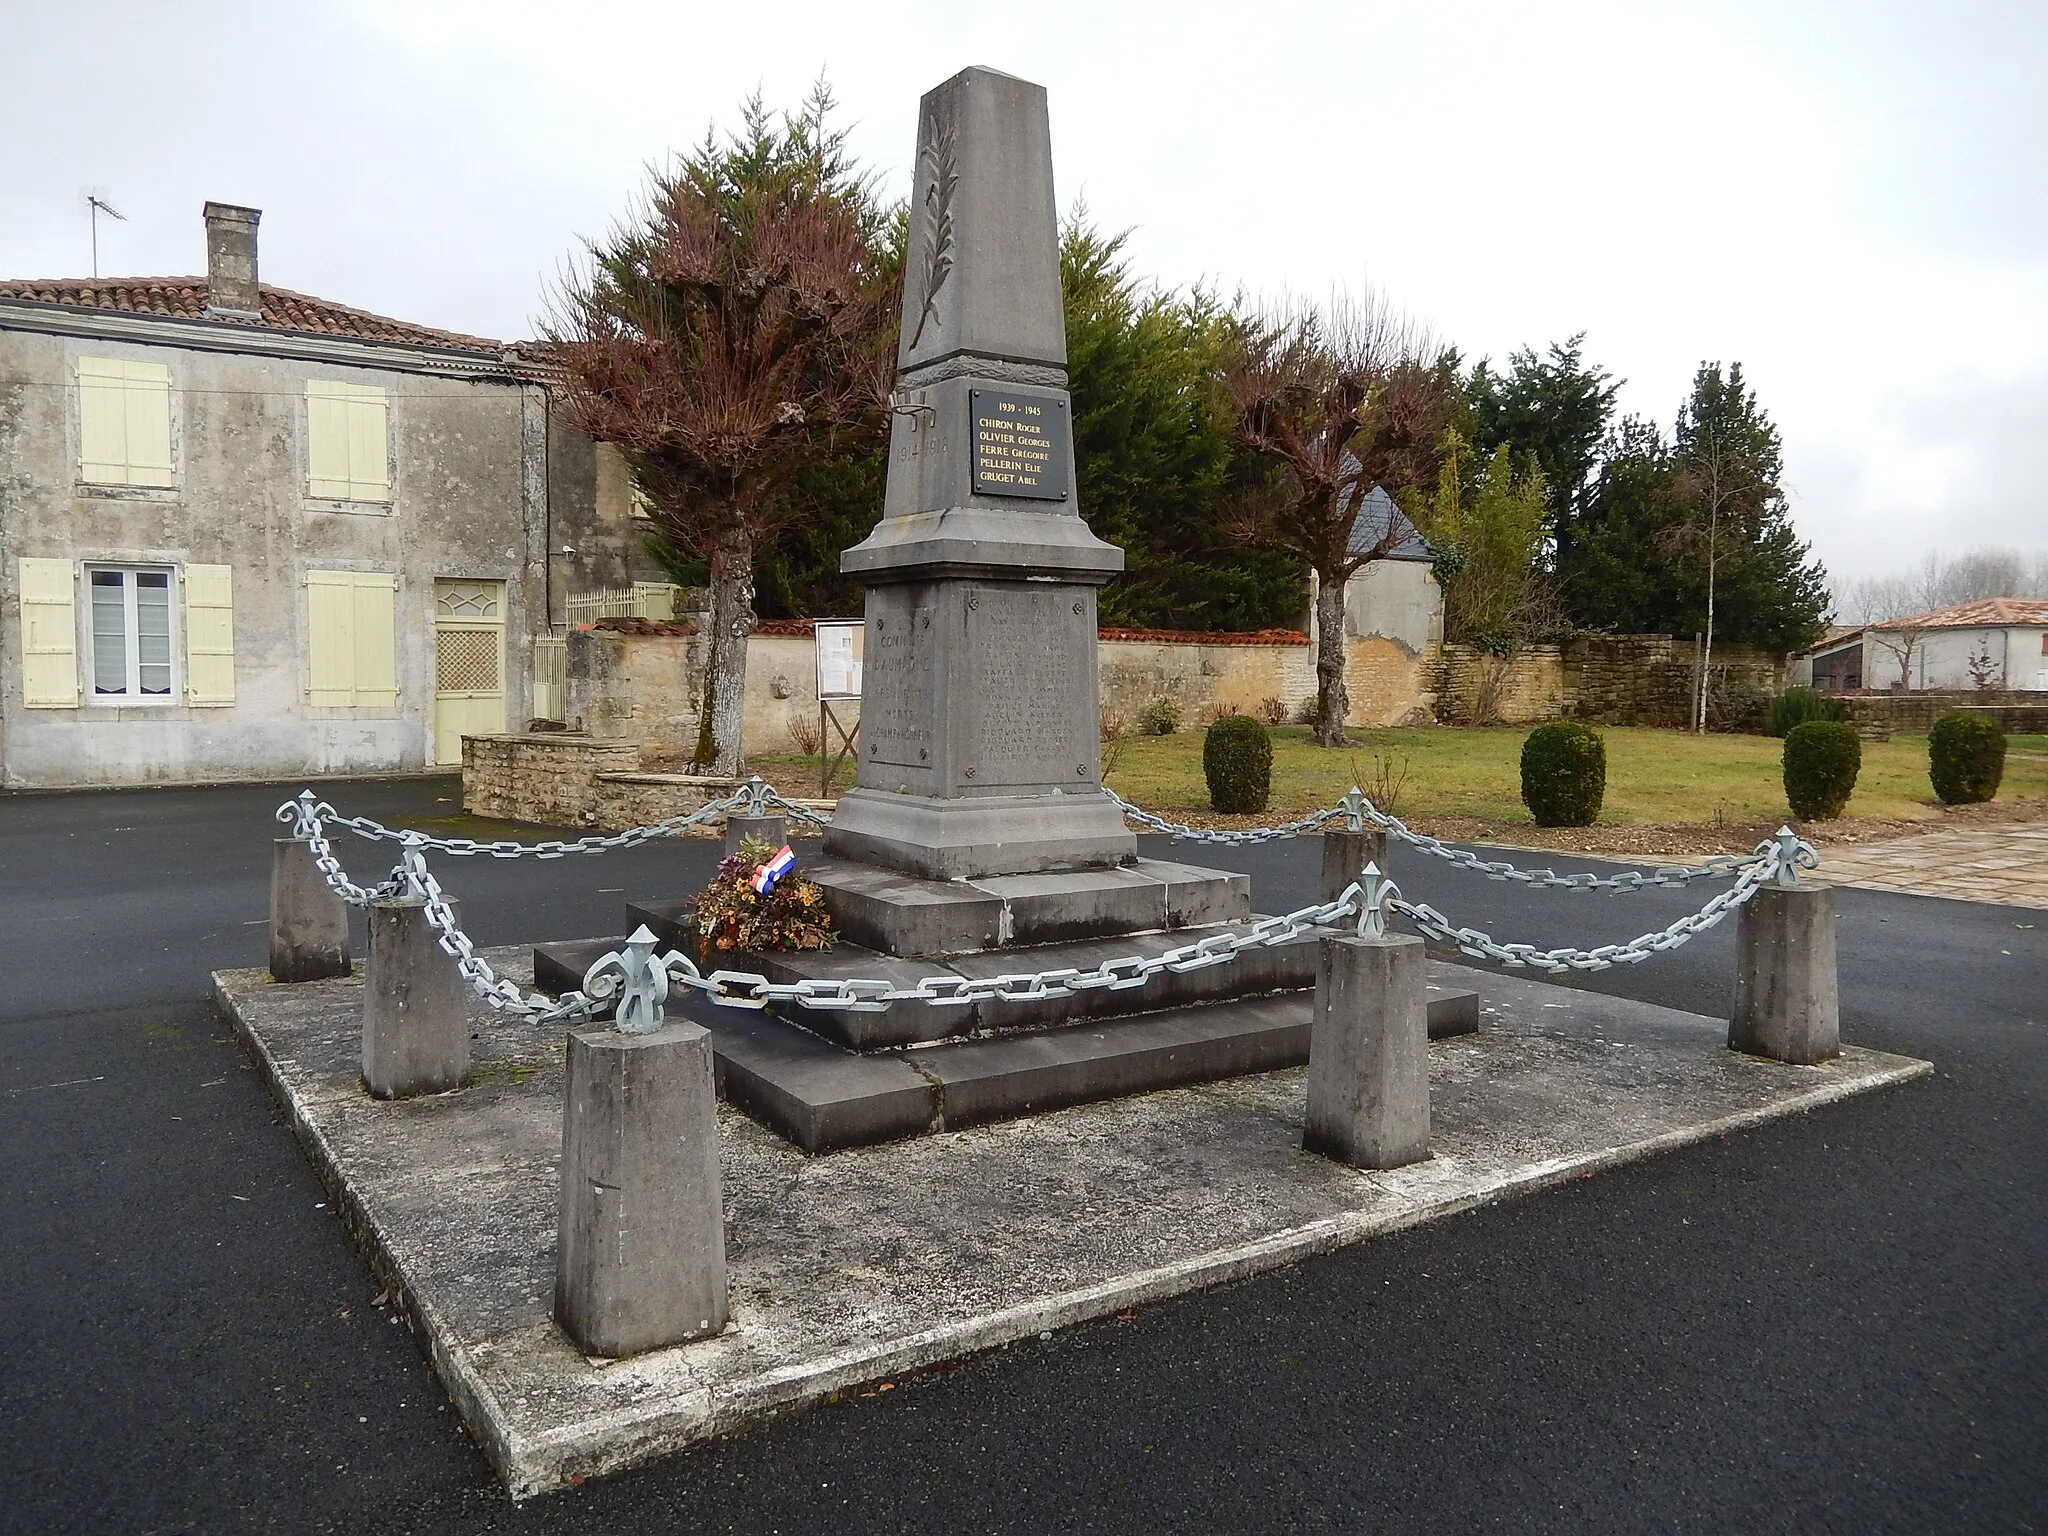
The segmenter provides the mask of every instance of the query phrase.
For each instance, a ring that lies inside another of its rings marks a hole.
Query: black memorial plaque
[[[970,390],[973,451],[973,491],[978,494],[1064,501],[1069,499],[1070,434],[1067,403],[1063,397],[1026,391],[978,388]]]

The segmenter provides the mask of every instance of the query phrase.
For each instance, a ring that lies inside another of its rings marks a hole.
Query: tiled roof
[[[204,277],[0,280],[0,298],[256,328],[258,323],[205,314],[210,292]],[[500,352],[500,342],[408,323],[262,283],[260,290],[263,298],[261,326],[282,330],[468,351]]]
[[[2048,626],[2048,599],[1994,598],[1953,606],[1869,626],[1881,630],[2023,626]]]

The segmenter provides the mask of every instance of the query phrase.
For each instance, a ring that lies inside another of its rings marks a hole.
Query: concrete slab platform
[[[215,973],[216,996],[248,1043],[370,1265],[422,1339],[449,1393],[515,1498],[642,1463],[770,1415],[859,1386],[1182,1293],[1246,1277],[1352,1243],[1922,1075],[1929,1064],[1849,1046],[1835,1063],[1802,1069],[1729,1053],[1724,1021],[1488,974],[1483,1029],[1431,1049],[1434,1158],[1391,1173],[1357,1172],[1299,1150],[1306,1075],[1301,1068],[1117,1100],[813,1160],[731,1108],[720,1110],[733,1322],[722,1336],[607,1365],[578,1355],[551,1321],[563,1036],[474,1008],[473,1076],[458,1092],[397,1102],[375,1102],[359,1085],[359,977],[283,986],[252,970]],[[485,951],[502,973],[527,982],[528,949]]]

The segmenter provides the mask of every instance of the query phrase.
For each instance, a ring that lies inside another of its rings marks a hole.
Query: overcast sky
[[[383,1],[330,5],[8,0],[0,60],[0,277],[84,276],[90,265],[83,188],[101,187],[129,221],[100,224],[101,273],[163,276],[203,271],[203,199],[259,205],[265,281],[425,324],[509,339],[525,336],[563,257],[627,207],[651,162],[731,121],[749,90],[793,105],[822,69],[838,93],[860,157],[905,192],[920,94],[968,63],[989,64],[1047,85],[1061,202],[1083,195],[1102,226],[1131,229],[1134,266],[1161,281],[1316,294],[1373,281],[1471,358],[1586,332],[1588,354],[1624,379],[1623,405],[1669,423],[1700,359],[1739,360],[1785,437],[1794,518],[1834,573],[1854,578],[1980,543],[2048,550],[2048,3],[1759,2],[1121,4],[986,0],[967,6]]]

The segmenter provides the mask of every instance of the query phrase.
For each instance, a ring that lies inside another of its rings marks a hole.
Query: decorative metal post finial
[[[1364,811],[1369,803],[1359,786],[1354,785],[1349,792],[1341,799],[1340,804],[1346,812],[1348,830],[1361,831],[1364,827]]]
[[[748,780],[741,791],[746,797],[744,813],[748,818],[759,819],[767,815],[769,787],[758,774]]]
[[[1399,895],[1399,887],[1379,870],[1374,862],[1368,861],[1361,873],[1358,887],[1360,894],[1360,908],[1356,930],[1358,937],[1381,938],[1386,936],[1386,905],[1391,898]]]
[[[664,1022],[664,1003],[670,985],[666,964],[656,962],[655,953],[659,940],[643,923],[629,937],[622,951],[609,952],[594,963],[586,975],[584,990],[590,997],[601,998],[614,991],[619,994],[613,1027],[622,1034],[649,1034],[661,1029]],[[599,981],[599,972],[614,972],[618,979],[606,985]]]
[[[1797,874],[1798,856],[1803,845],[1795,832],[1787,825],[1782,825],[1775,839],[1776,847],[1774,883],[1781,888],[1792,888],[1797,886]]]

